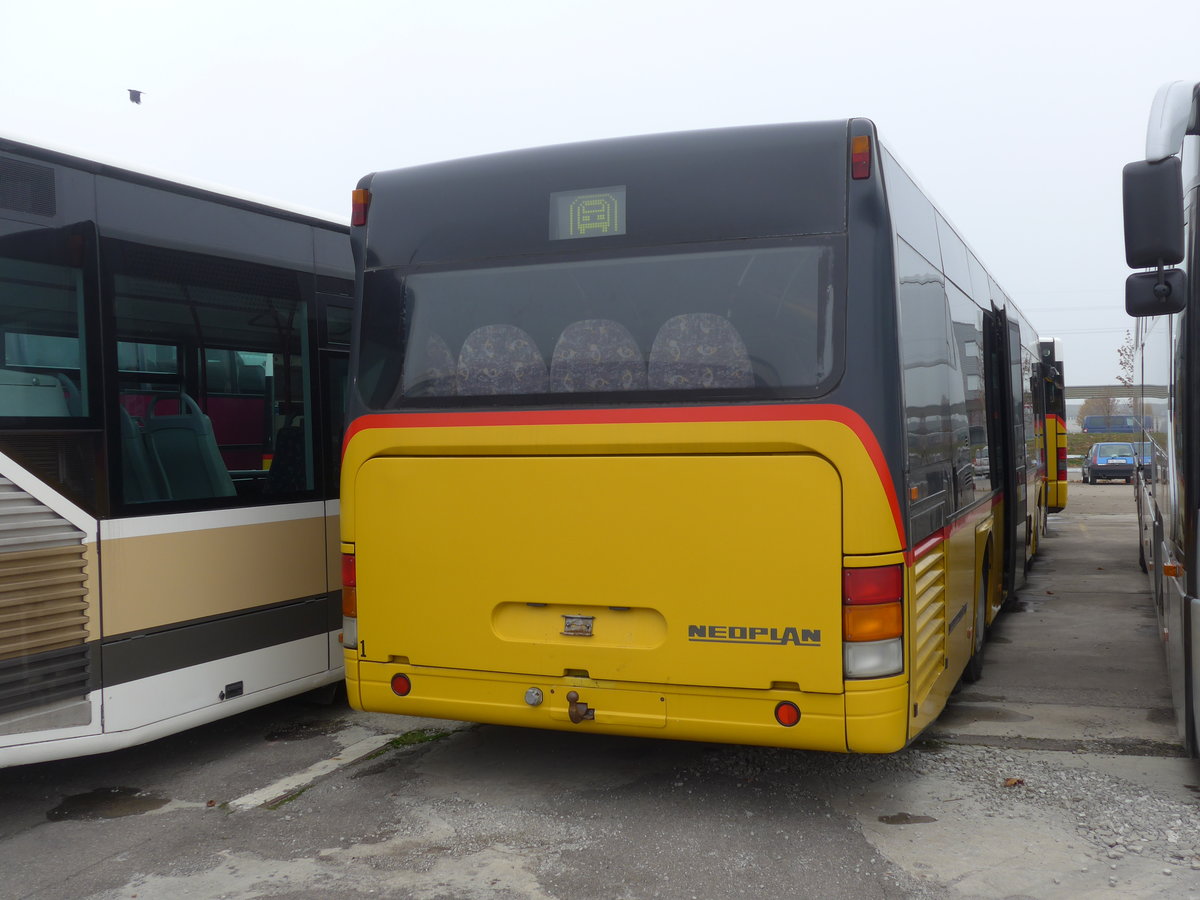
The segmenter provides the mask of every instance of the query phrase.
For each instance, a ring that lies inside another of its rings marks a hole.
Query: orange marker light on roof
[[[871,141],[869,136],[854,136],[851,143],[851,177],[855,180],[863,180],[870,178],[871,166]]]
[[[364,189],[356,189],[352,191],[352,209],[351,222],[352,226],[365,226],[367,221],[367,215],[370,203],[371,196],[369,191]]]

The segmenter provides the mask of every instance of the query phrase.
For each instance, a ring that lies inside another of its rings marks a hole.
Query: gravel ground
[[[1130,853],[1160,861],[1168,866],[1200,871],[1200,819],[1196,803],[1184,803],[1107,773],[990,748],[958,746],[939,753],[921,754],[912,771],[919,775],[937,775],[954,780],[984,808],[987,816],[1025,815],[1031,807],[1073,818],[1076,833],[1100,858],[1119,859]]]

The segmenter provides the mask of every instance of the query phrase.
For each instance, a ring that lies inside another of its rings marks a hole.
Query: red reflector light
[[[871,162],[871,145],[869,136],[857,136],[852,138],[851,149],[851,177],[855,180],[861,180],[870,178]]]
[[[779,724],[785,727],[793,727],[800,721],[801,713],[796,704],[790,701],[782,701],[776,705],[774,713],[776,719]]]
[[[406,674],[400,673],[393,676],[391,680],[391,688],[395,694],[402,697],[407,696],[410,692],[412,687],[410,678]]]
[[[363,189],[356,189],[352,191],[352,207],[351,222],[352,226],[365,226],[367,222],[367,216],[369,208],[371,196],[370,191]]]
[[[344,617],[357,618],[356,564],[356,557],[352,554],[342,554],[342,611]]]
[[[898,565],[893,566],[864,568],[844,568],[843,573],[843,602],[850,605],[865,604],[875,604],[898,601],[903,598],[903,568]]]

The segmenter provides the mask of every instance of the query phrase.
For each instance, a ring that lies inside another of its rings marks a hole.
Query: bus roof
[[[1146,159],[1150,161],[1162,160],[1179,152],[1185,135],[1200,133],[1200,83],[1189,81],[1175,81],[1163,85],[1157,92],[1153,102],[1147,129],[1146,150]]]
[[[68,151],[7,136],[0,135],[0,151],[78,169],[83,171],[210,201],[220,203],[320,227],[348,232],[349,218],[335,217],[307,208],[289,205],[217,185],[158,173],[134,170],[111,162],[80,156]]]
[[[866,119],[750,126],[617,138],[505,152],[374,173],[358,183],[372,194],[367,232],[368,268],[567,252],[600,252],[644,246],[844,232],[847,214],[848,142],[852,127],[874,135],[874,126]],[[569,240],[553,234],[549,216],[557,198],[581,197],[618,189],[629,216],[629,229]]]

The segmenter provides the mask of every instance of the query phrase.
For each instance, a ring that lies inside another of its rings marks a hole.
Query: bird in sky
[[[140,105],[143,92],[139,90],[132,89],[128,89],[129,98],[132,103]]]

